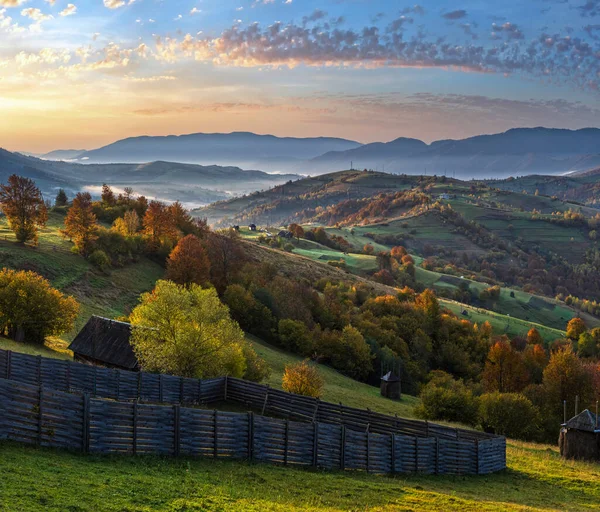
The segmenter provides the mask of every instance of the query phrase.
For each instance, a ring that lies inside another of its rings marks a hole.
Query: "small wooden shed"
[[[92,316],[70,345],[69,349],[73,351],[75,360],[106,367],[137,371],[140,366],[130,343],[131,327],[129,323],[121,322],[97,316]]]
[[[401,398],[401,381],[399,377],[391,371],[390,371],[381,378],[381,382],[380,391],[381,395],[387,398],[393,399],[397,399]]]
[[[561,426],[559,441],[560,452],[563,457],[569,459],[600,461],[600,426],[599,422],[600,418],[586,409],[571,419]]]

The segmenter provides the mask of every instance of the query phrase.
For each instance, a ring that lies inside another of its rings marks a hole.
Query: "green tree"
[[[357,329],[352,326],[346,326],[343,330],[341,334],[339,345],[331,357],[332,365],[353,379],[364,380],[372,371],[372,356],[370,349],[363,336]]]
[[[306,356],[310,356],[314,350],[314,343],[312,335],[305,323],[300,321],[289,319],[283,319],[279,321],[278,328],[279,339],[284,348],[292,352]]]
[[[68,204],[68,200],[66,192],[61,187],[58,192],[55,199],[55,206],[58,207],[63,207],[67,205]]]
[[[225,375],[242,377],[247,369],[247,361],[244,353],[246,341],[243,332],[237,323],[231,319],[228,308],[222,304],[214,288],[204,289],[194,284],[189,287],[183,287],[169,281],[158,281],[153,292],[142,295],[141,304],[134,309],[130,318],[133,328],[131,343],[143,370],[197,378],[208,378]]]
[[[48,281],[39,275],[31,271],[20,271],[5,269],[0,271],[0,333],[18,341],[27,341],[35,343],[43,343],[47,336],[57,336],[71,329],[79,311],[79,305],[75,299],[64,295],[52,287]]]
[[[526,396],[518,393],[503,393],[495,392],[482,395],[479,401],[480,405],[479,412],[480,423],[484,431],[517,439],[531,440],[537,432],[539,420],[539,411]]]
[[[37,243],[37,238],[38,228],[46,226],[47,218],[47,209],[40,191],[36,186],[33,180],[12,174],[9,178],[6,185],[0,185],[0,208],[8,219],[9,225],[15,234],[18,242],[21,243],[32,242]]]

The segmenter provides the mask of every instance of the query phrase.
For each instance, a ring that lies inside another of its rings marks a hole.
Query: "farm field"
[[[156,512],[293,511],[455,511],[468,512],[491,511],[573,511],[595,510],[600,499],[600,466],[579,462],[562,461],[555,447],[509,441],[507,453],[508,469],[500,474],[481,476],[434,476],[403,474],[395,477],[346,472],[329,472],[279,467],[244,462],[203,459],[171,459],[155,457],[89,456],[0,442],[0,471],[4,477],[0,480],[0,511],[103,511]]]

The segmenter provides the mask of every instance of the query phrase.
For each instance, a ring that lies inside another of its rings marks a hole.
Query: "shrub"
[[[303,361],[295,364],[286,365],[282,381],[282,386],[285,391],[296,394],[318,398],[322,395],[324,381],[316,366],[310,364],[308,360]]]
[[[289,319],[283,319],[279,321],[278,328],[279,339],[282,345],[286,350],[301,354],[309,357],[314,350],[314,343],[312,335],[305,323],[300,321]]]
[[[243,347],[243,354],[246,360],[246,369],[243,378],[250,381],[259,382],[266,380],[271,375],[271,369],[264,359],[260,358],[250,343],[246,343]]]
[[[530,440],[537,431],[539,420],[539,411],[525,395],[518,393],[504,393],[495,392],[481,395],[479,413],[481,426],[485,431],[517,439]]]
[[[107,254],[102,250],[95,250],[89,257],[89,262],[98,268],[103,270],[109,267],[111,262]]]
[[[289,243],[286,243],[284,246],[284,250],[287,252],[293,252],[294,248],[295,248],[293,244]]]
[[[475,426],[478,420],[478,400],[462,381],[453,379],[451,375],[441,371],[431,372],[429,383],[424,386],[419,396],[421,402],[415,410],[417,416],[429,420],[441,420],[459,422]]]

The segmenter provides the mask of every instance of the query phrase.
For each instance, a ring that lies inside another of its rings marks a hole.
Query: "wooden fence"
[[[503,437],[388,416],[287,393],[261,385],[229,377],[203,380],[99,368],[69,361],[61,361],[0,350],[0,403],[0,438],[96,453],[160,454],[223,457],[326,468],[355,469],[378,473],[420,472],[435,474],[487,474],[506,468],[505,441]],[[261,413],[236,413],[184,407],[180,404],[208,404],[225,400],[241,403]]]

